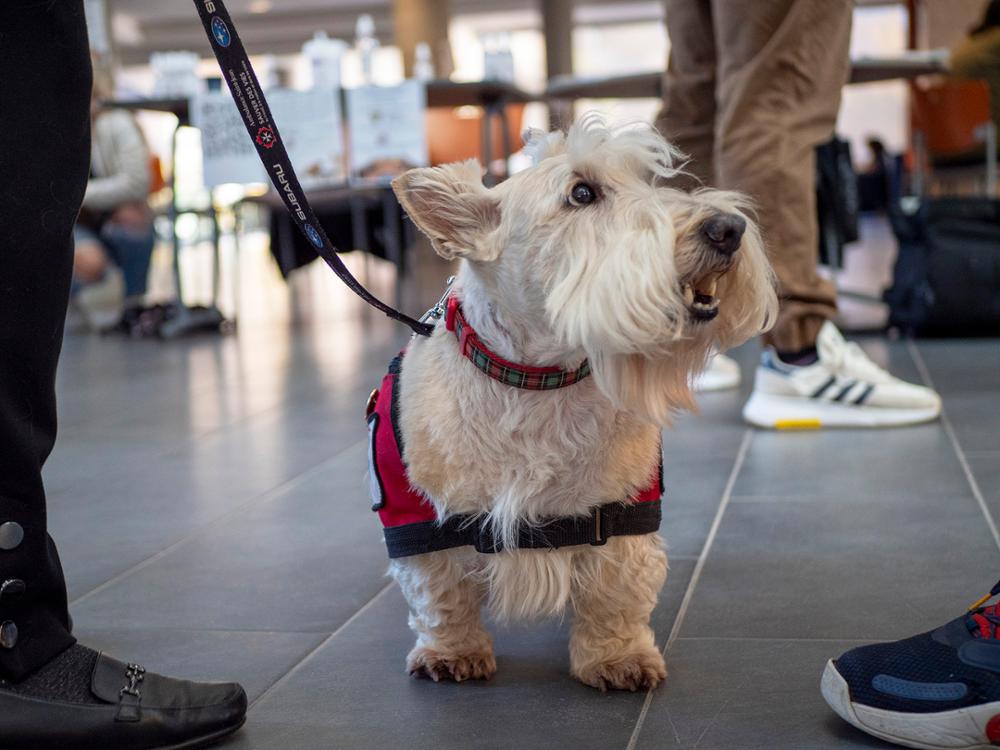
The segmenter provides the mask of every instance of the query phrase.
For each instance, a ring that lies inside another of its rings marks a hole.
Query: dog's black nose
[[[746,220],[737,214],[718,213],[704,222],[701,228],[702,233],[709,245],[719,252],[725,255],[731,255],[739,249],[742,237],[746,229]]]

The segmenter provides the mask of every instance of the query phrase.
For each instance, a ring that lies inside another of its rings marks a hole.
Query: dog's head
[[[484,187],[476,161],[409,171],[393,183],[405,210],[444,258],[463,258],[498,317],[516,327],[519,320],[543,321],[546,348],[556,359],[543,364],[571,362],[587,355],[599,387],[615,403],[643,418],[664,423],[674,408],[692,406],[690,380],[715,348],[726,349],[764,330],[776,317],[776,296],[758,230],[749,215],[745,199],[733,193],[707,190],[687,193],[666,186],[677,175],[679,154],[651,128],[608,129],[596,118],[586,118],[566,135],[529,133],[526,139],[537,163],[490,190]]]

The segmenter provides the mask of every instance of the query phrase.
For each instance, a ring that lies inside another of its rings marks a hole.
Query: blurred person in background
[[[870,136],[865,140],[871,157],[867,165],[858,171],[857,177],[858,187],[859,211],[885,211],[888,207],[890,192],[890,183],[892,178],[893,156],[888,152],[880,137]]]
[[[246,718],[247,694],[235,683],[190,682],[163,677],[133,663],[125,663],[76,642],[68,610],[66,585],[57,549],[48,532],[42,468],[54,444],[56,429],[55,377],[69,297],[74,250],[72,231],[87,185],[91,127],[90,104],[91,70],[82,0],[3,0],[0,4],[0,102],[6,147],[0,155],[3,173],[13,177],[0,183],[0,746],[6,750],[56,750],[201,748],[238,729]],[[114,554],[113,540],[94,537],[93,544],[111,543],[106,553]]]
[[[102,107],[102,102],[113,97],[113,76],[108,66],[95,61],[93,94],[91,103],[92,143],[90,175],[81,211],[74,229],[74,289],[82,312],[93,327],[102,328],[119,321],[126,331],[141,311],[147,287],[147,277],[155,241],[151,212],[147,201],[152,181],[150,151],[135,119],[127,111]],[[108,272],[112,265],[120,271],[124,285],[124,302],[119,306],[120,290]],[[100,309],[108,306],[108,297],[113,308],[102,317]]]
[[[831,139],[850,65],[848,50],[854,5],[853,0],[664,0],[671,47],[664,82],[664,103],[656,127],[690,157],[688,187],[708,186],[742,191],[752,198],[778,280],[781,307],[775,327],[764,337],[765,349],[743,417],[756,426],[772,428],[808,428],[826,426],[872,427],[915,423],[935,419],[940,414],[940,398],[931,389],[902,382],[872,362],[856,344],[847,342],[831,320],[837,312],[835,284],[819,274],[815,147]],[[740,378],[738,364],[720,354],[695,386],[705,390],[737,386]]]

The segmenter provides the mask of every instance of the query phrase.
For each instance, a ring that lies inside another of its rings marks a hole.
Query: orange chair
[[[477,157],[482,163],[482,128],[483,108],[475,106],[453,107],[439,107],[427,109],[426,117],[429,155],[432,166]],[[506,108],[507,131],[506,136],[514,151],[519,148],[522,122],[525,104],[508,104]],[[490,136],[492,144],[502,144],[505,140],[498,117],[492,118]],[[494,145],[492,159],[503,158],[502,150]]]
[[[150,156],[149,162],[150,176],[150,181],[149,194],[154,195],[167,186],[166,179],[164,173],[162,161],[156,154]]]
[[[938,189],[947,192],[966,192],[968,178],[977,174],[985,176],[985,187],[988,192],[994,191],[996,182],[996,132],[992,122],[989,89],[985,82],[936,78],[915,80],[911,86],[911,127],[914,174],[922,176],[926,172]],[[992,149],[994,158],[988,157]]]
[[[933,158],[954,158],[973,153],[982,153],[983,144],[982,127],[991,121],[989,88],[984,81],[962,81],[936,78],[924,81],[918,80],[912,84],[911,111],[911,126],[914,133],[922,133],[928,154]]]

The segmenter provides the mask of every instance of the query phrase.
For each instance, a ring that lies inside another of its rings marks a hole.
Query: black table
[[[320,223],[336,248],[341,251],[361,250],[386,259],[394,264],[400,277],[406,272],[405,251],[413,236],[413,226],[406,217],[390,186],[386,184],[363,184],[353,185],[346,183],[304,191]],[[270,191],[262,195],[244,197],[237,206],[237,215],[242,205],[256,205],[267,209],[270,215],[269,224],[272,252],[284,277],[292,271],[315,260],[318,256],[313,246],[302,236],[289,215],[282,199],[276,192]]]

